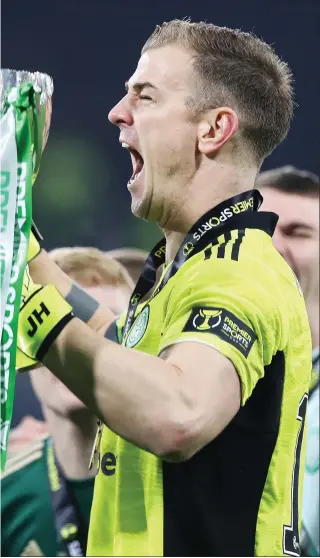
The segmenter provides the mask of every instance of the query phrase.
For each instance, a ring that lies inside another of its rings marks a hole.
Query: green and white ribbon
[[[17,188],[17,156],[15,138],[15,119],[13,107],[10,107],[1,120],[1,140],[0,147],[1,169],[1,201],[0,242],[0,279],[1,295],[0,318],[0,332],[3,328],[3,323],[11,273],[13,253],[14,227],[16,206]]]
[[[1,199],[0,242],[1,327],[1,345],[0,349],[1,371],[0,399],[1,405],[1,470],[5,467],[8,440],[13,407],[15,383],[15,370],[19,311],[23,279],[27,261],[27,252],[32,220],[32,182],[33,162],[36,146],[32,144],[33,133],[37,118],[36,103],[39,93],[35,91],[32,84],[27,83],[17,88],[12,88],[7,97],[7,102],[1,117]]]

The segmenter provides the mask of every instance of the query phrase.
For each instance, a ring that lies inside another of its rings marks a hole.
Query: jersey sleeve
[[[262,273],[259,281],[258,268],[254,276],[249,275],[245,265],[230,260],[216,259],[202,262],[192,272],[182,274],[171,292],[163,328],[159,353],[172,344],[188,341],[194,341],[210,345],[231,360],[239,376],[241,384],[241,402],[243,406],[251,394],[258,380],[264,376],[264,369],[278,350],[282,334],[279,308],[275,291],[270,283],[270,277]]]

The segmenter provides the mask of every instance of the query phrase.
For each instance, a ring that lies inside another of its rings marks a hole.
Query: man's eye
[[[147,100],[152,101],[152,98],[150,96],[144,95],[139,95],[139,99],[142,100]]]
[[[292,230],[291,230],[289,234],[290,236],[298,238],[310,238],[311,235],[309,231],[302,228],[297,228]]]

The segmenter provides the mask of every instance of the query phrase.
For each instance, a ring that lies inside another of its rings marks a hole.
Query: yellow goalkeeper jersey
[[[133,349],[156,355],[172,344],[194,341],[212,346],[232,361],[241,381],[241,409],[223,432],[188,461],[180,463],[168,463],[128,442],[104,427],[100,448],[100,465],[95,484],[87,553],[94,556],[299,556],[300,511],[303,471],[305,457],[304,424],[311,373],[311,337],[303,296],[293,272],[272,245],[272,236],[275,225],[274,214],[243,210],[227,218],[207,245],[184,262],[173,276],[145,302],[137,307],[131,327],[123,339],[124,315],[110,330],[109,335]],[[164,269],[163,276],[168,272],[170,264]],[[211,220],[212,227],[219,222]]]

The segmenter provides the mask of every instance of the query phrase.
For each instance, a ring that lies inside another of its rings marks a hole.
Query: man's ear
[[[239,122],[237,114],[230,107],[221,107],[210,111],[209,111],[199,123],[198,128],[198,148],[201,153],[209,156],[216,153],[236,132],[239,126]]]

